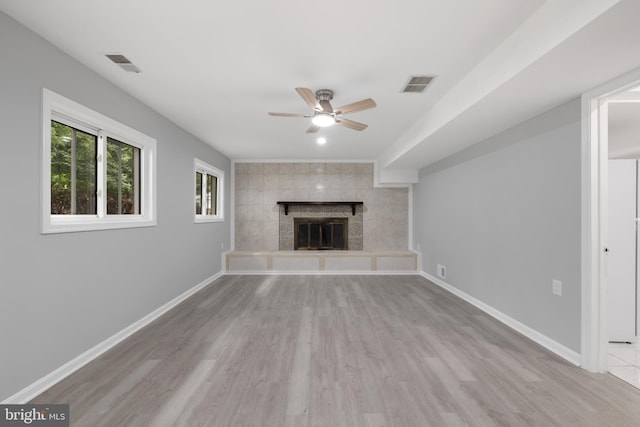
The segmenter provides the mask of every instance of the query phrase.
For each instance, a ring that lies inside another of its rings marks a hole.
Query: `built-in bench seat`
[[[242,251],[232,251],[225,255],[226,272],[231,273],[369,273],[418,274],[418,263],[417,254],[412,251],[397,251],[379,252],[357,251],[342,251],[333,250],[329,251],[262,251],[258,252]]]

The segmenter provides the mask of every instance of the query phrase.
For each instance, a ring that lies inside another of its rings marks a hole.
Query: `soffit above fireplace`
[[[352,215],[355,216],[356,212],[356,205],[363,205],[363,201],[278,201],[277,204],[280,205],[284,205],[284,214],[288,216],[289,205],[308,205],[325,206],[329,206],[346,205],[351,206],[352,211]]]

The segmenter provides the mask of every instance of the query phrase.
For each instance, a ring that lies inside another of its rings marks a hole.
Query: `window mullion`
[[[107,138],[104,131],[98,131],[97,158],[96,157],[97,168],[97,187],[96,191],[97,203],[97,215],[100,219],[106,216],[106,144]]]

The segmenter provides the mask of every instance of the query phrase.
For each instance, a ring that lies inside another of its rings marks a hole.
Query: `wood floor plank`
[[[296,426],[474,426],[640,426],[640,391],[607,374],[592,374],[571,365],[462,300],[418,276],[224,276],[125,341],[37,397],[33,403],[70,403],[72,427],[127,426]]]
[[[288,403],[286,412],[288,416],[299,416],[307,414],[310,376],[311,350],[312,312],[311,307],[304,307],[302,311],[298,335],[296,343],[294,360],[290,378],[287,402]]]

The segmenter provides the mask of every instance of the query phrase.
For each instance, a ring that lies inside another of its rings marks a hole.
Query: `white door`
[[[632,159],[621,159],[617,160],[609,160],[609,182],[608,186],[609,204],[609,213],[608,222],[609,226],[607,267],[608,279],[608,309],[609,341],[617,341],[630,342],[635,340],[636,314],[636,243],[637,171],[637,161]]]

